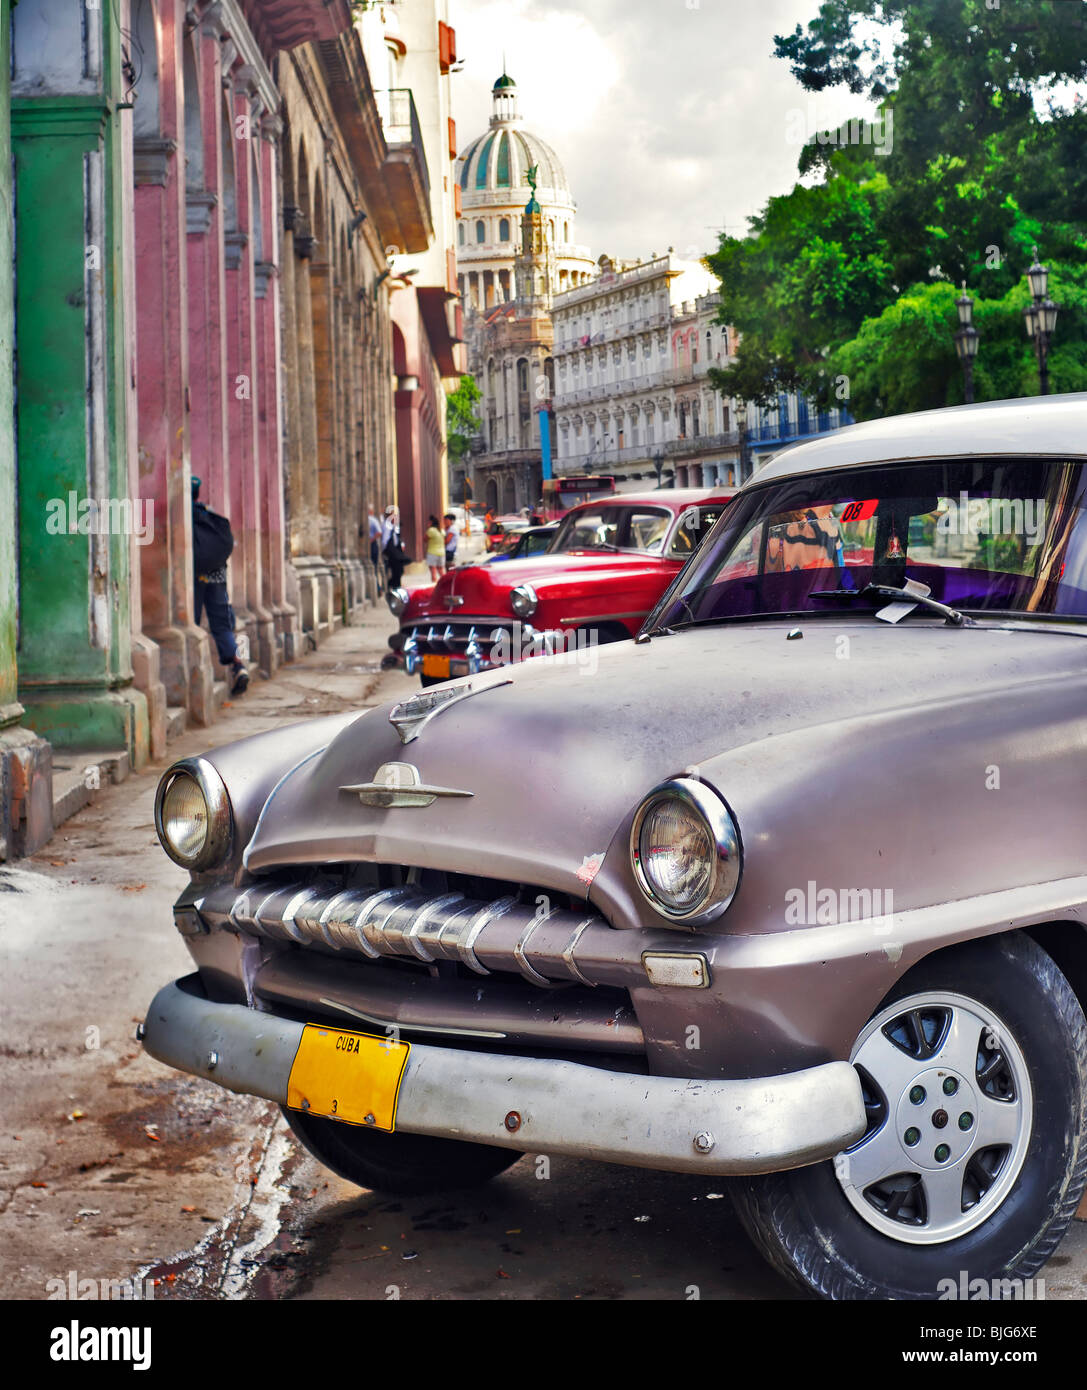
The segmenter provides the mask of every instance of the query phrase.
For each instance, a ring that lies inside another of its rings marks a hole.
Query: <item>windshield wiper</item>
[[[903,587],[870,583],[858,590],[840,589],[813,591],[808,598],[830,597],[839,598],[855,598],[875,595],[922,606],[944,617],[949,626],[975,626],[975,621],[959,611],[930,598],[928,587],[916,581],[908,581],[909,587]]]

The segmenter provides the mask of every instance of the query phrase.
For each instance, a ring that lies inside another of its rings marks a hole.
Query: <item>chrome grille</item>
[[[433,893],[416,886],[347,890],[318,885],[254,886],[240,892],[227,885],[215,889],[193,905],[208,925],[229,925],[271,939],[321,945],[372,959],[397,956],[422,962],[453,961],[482,976],[497,971],[515,972],[538,987],[574,982],[590,986],[607,982],[614,973],[616,946],[625,934],[616,934],[598,913],[529,906],[510,895],[485,902],[458,892]]]

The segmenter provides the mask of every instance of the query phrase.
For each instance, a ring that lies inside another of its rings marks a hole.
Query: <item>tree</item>
[[[481,392],[472,375],[466,374],[461,376],[456,388],[447,394],[447,443],[450,462],[460,462],[469,451],[471,437],[477,433],[481,424],[474,411],[474,407],[481,397]]]
[[[798,164],[802,182],[767,205],[744,239],[724,238],[708,262],[721,279],[722,319],[741,331],[737,363],[711,377],[719,390],[764,404],[784,390],[802,391],[829,405],[828,382],[845,372],[852,384],[851,407],[857,416],[954,400],[962,385],[947,313],[964,279],[977,300],[983,347],[976,374],[977,398],[1003,394],[1018,381],[1030,382],[1030,349],[1022,329],[1023,275],[1036,243],[1076,302],[1060,319],[1050,362],[1061,360],[1061,390],[1083,378],[1073,337],[1081,274],[1087,255],[1087,106],[1063,109],[1052,100],[1054,83],[1087,77],[1087,4],[1053,0],[991,7],[985,0],[825,0],[808,26],[775,39],[776,50],[809,92],[839,85],[879,101],[886,147],[828,139],[805,145]]]
[[[959,292],[948,283],[912,285],[877,317],[867,319],[856,336],[839,347],[828,363],[828,372],[848,383],[850,408],[857,418],[914,411],[963,402],[963,376],[952,338],[958,321],[955,301]],[[976,299],[972,318],[981,336],[981,350],[975,362],[975,393],[978,400],[1012,398],[1038,393],[1037,358],[1023,328],[1023,310],[1031,297],[1026,281],[1018,281],[1001,298]],[[1087,390],[1087,266],[1050,263],[1050,292],[1061,305],[1062,331],[1050,353],[1051,390],[1059,392]]]

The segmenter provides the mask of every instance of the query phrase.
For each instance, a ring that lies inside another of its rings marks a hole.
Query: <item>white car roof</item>
[[[783,452],[755,474],[748,486],[811,471],[889,461],[951,457],[1016,455],[1087,457],[1087,392],[981,403],[883,418],[843,428]]]

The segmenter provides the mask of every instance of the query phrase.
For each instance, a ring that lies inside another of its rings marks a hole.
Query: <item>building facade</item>
[[[556,297],[551,308],[555,327],[555,365],[556,473],[614,474],[621,486],[663,476],[663,466],[682,436],[675,384],[687,371],[675,361],[686,339],[676,320],[698,296],[711,293],[715,283],[711,273],[699,264],[678,259],[671,252],[640,262],[617,261],[602,255],[596,279]],[[690,430],[690,403],[685,403],[685,430]]]
[[[51,831],[51,749],[120,752],[133,767],[164,755],[168,734],[212,720],[228,689],[206,626],[195,619],[190,479],[200,476],[202,500],[230,517],[236,544],[227,571],[237,636],[253,667],[268,675],[374,600],[366,505],[396,502],[411,515],[441,499],[445,421],[440,381],[455,372],[453,134],[437,99],[449,71],[452,36],[437,0],[409,0],[396,11],[417,28],[416,65],[405,86],[391,90],[382,47],[393,7],[326,0],[125,0],[100,6],[60,0],[4,0],[0,80],[0,858],[36,848]],[[398,310],[410,281],[401,257],[420,255],[439,268],[411,292],[410,334]],[[399,417],[404,394],[426,437],[405,469]],[[419,119],[410,84],[430,82],[428,117]],[[427,153],[444,145],[444,160],[433,178]],[[365,46],[374,40],[380,48],[376,82]]]
[[[553,424],[551,409],[555,384],[550,306],[555,295],[573,285],[586,285],[597,270],[587,250],[576,241],[576,208],[562,164],[549,145],[523,127],[514,80],[504,73],[494,84],[489,129],[466,145],[457,167],[462,213],[458,226],[457,266],[459,286],[465,303],[469,367],[480,388],[480,435],[451,480],[451,497],[502,514],[534,506],[540,497],[542,476],[551,468]]]
[[[398,243],[387,247],[391,269],[386,290],[391,302],[395,429],[396,495],[400,500],[401,537],[408,555],[417,560],[423,557],[429,515],[442,516],[447,506],[445,392],[467,368],[463,314],[457,285],[455,243],[459,191],[454,174],[456,130],[452,114],[452,74],[456,61],[456,34],[449,21],[447,0],[417,0],[408,6],[376,6],[358,24],[371,71],[385,73],[388,87],[375,93],[387,127],[409,139],[419,138],[428,172],[421,194],[428,207],[431,232],[427,246]]]
[[[587,249],[576,242],[576,208],[562,164],[550,145],[523,127],[515,81],[503,72],[492,88],[493,108],[488,130],[468,143],[462,151],[458,165],[461,212],[457,232],[457,262],[460,291],[466,306],[479,312],[515,297],[514,263],[518,252],[521,215],[531,194],[540,205],[547,248],[547,275],[551,295],[588,281],[596,270]],[[536,187],[530,187],[528,173],[536,169]]]
[[[712,275],[700,264],[677,261],[671,253],[642,262],[616,262],[602,256],[597,280],[554,299],[556,390],[556,473],[612,474],[620,491],[651,485],[712,487],[741,485],[765,462],[788,445],[852,421],[846,410],[819,411],[807,401],[786,393],[771,410],[726,397],[712,387],[708,373],[733,361],[740,336],[719,321],[720,301]]]

